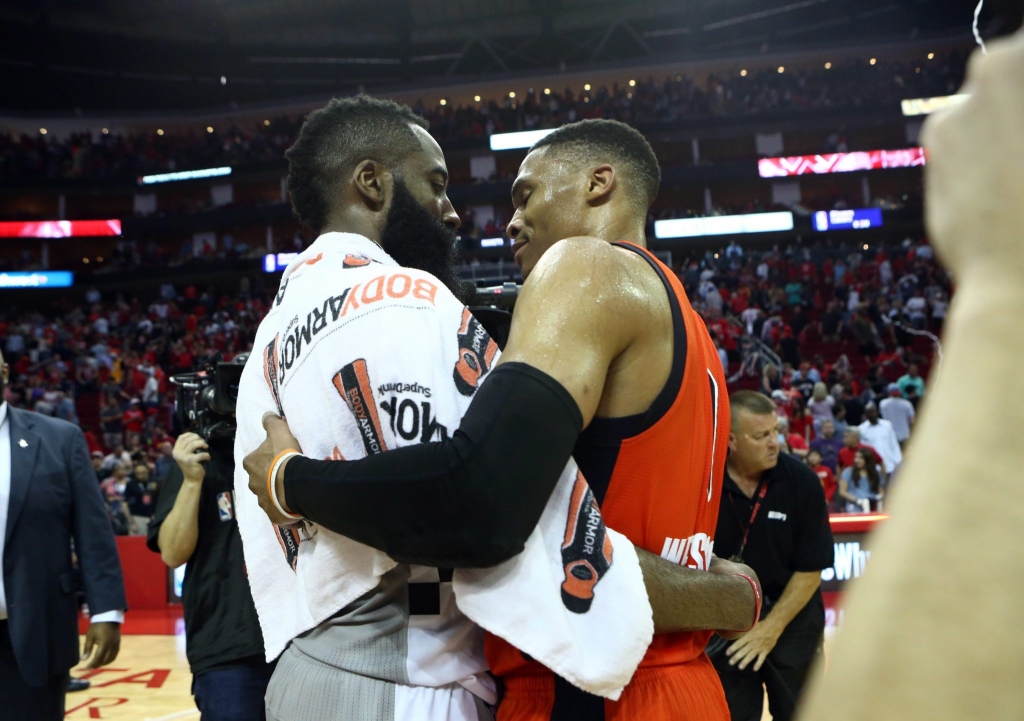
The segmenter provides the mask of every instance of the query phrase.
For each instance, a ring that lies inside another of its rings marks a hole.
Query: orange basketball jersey
[[[730,414],[726,382],[719,357],[704,323],[691,306],[678,277],[647,250],[622,241],[614,245],[636,252],[647,260],[662,279],[668,293],[673,318],[674,340],[673,363],[668,381],[647,412],[624,418],[595,418],[579,438],[573,455],[599,503],[606,526],[624,534],[638,547],[691,568],[706,569],[711,558],[730,428]],[[656,635],[637,673],[619,702],[608,702],[575,689],[501,639],[488,635],[485,649],[493,671],[504,678],[508,695],[516,696],[517,688],[551,696],[550,712],[541,711],[535,703],[512,698],[499,709],[499,719],[633,718],[650,704],[652,720],[660,717],[656,706],[674,708],[667,697],[657,701],[658,678],[664,675],[665,687],[686,687],[703,700],[691,707],[694,718],[729,718],[719,681],[703,652],[711,631]],[[643,677],[643,692],[637,682]]]

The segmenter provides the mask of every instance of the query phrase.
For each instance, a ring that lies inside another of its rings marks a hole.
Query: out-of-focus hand
[[[753,671],[759,671],[765,660],[776,644],[783,629],[776,630],[775,625],[767,622],[760,623],[740,638],[731,644],[725,653],[729,658],[729,664],[743,670],[753,662]]]
[[[708,571],[714,574],[732,576],[745,575],[753,579],[757,587],[757,595],[763,597],[759,580],[755,571],[748,565],[713,556]],[[727,640],[735,640],[740,638],[748,631],[742,630],[740,631],[721,629],[715,632]],[[756,604],[756,598],[752,598],[751,620],[753,620],[753,615]],[[745,580],[744,583],[753,596],[753,590]]]
[[[267,485],[267,478],[274,460],[281,452],[291,449],[302,451],[299,443],[291,433],[286,421],[271,412],[263,416],[263,424],[268,436],[261,445],[243,459],[243,466],[249,477],[249,489],[256,497],[261,508],[275,525],[288,525],[296,522],[282,515],[273,504]],[[286,510],[290,510],[286,504],[282,480],[284,476],[283,471],[287,461],[278,472],[278,477],[275,481],[278,500]]]
[[[927,230],[941,258],[958,277],[959,284],[974,283],[983,290],[996,283],[995,293],[1024,279],[1024,156],[1024,30],[1011,37],[990,43],[987,56],[976,50],[970,59],[963,92],[972,95],[966,102],[928,117],[921,136],[928,153],[925,171]]]
[[[88,669],[94,669],[114,662],[119,652],[121,639],[121,633],[120,624],[115,622],[100,622],[90,624],[85,639],[82,660],[86,660],[95,648],[95,653],[84,668]]]
[[[182,470],[185,482],[192,483],[202,483],[205,476],[205,469],[202,463],[210,460],[210,455],[207,451],[209,447],[201,437],[194,433],[184,433],[177,439],[172,452],[173,458]]]

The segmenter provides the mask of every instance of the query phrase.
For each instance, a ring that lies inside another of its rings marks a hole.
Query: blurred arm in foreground
[[[955,275],[958,287],[945,333],[945,360],[935,380],[889,508],[893,517],[872,537],[873,558],[866,577],[849,595],[845,624],[837,638],[826,677],[814,685],[800,716],[807,721],[971,719],[977,721],[1021,718],[1024,713],[1024,688],[1019,681],[1024,655],[1018,623],[1024,610],[1024,578],[1019,571],[1024,532],[1024,504],[1007,502],[1018,495],[1024,416],[1024,335],[1019,331],[1024,301],[1024,31],[971,57],[965,89],[972,97],[962,105],[929,118],[922,137],[929,153],[926,171],[926,220],[933,245]]]

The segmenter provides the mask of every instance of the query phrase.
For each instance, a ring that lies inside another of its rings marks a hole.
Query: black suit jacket
[[[52,676],[64,674],[79,661],[78,614],[71,555],[72,537],[84,580],[88,605],[92,614],[127,608],[121,569],[113,531],[92,465],[84,436],[75,424],[8,406],[11,453],[11,483],[3,562],[4,583],[11,643],[25,682],[33,686],[44,686]]]

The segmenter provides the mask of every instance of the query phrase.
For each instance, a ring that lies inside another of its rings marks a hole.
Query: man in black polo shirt
[[[760,721],[763,708],[762,683],[767,691],[773,720],[787,721],[791,718],[810,667],[820,651],[823,642],[824,608],[820,591],[821,571],[833,565],[834,549],[824,494],[818,476],[799,460],[779,450],[778,422],[773,401],[758,392],[740,391],[731,395],[732,429],[715,542],[715,554],[748,564],[757,572],[765,595],[761,621],[753,630],[712,656],[727,696],[733,721]]]
[[[148,530],[148,547],[159,554],[172,569],[187,562],[183,588],[183,599],[187,654],[193,677],[192,692],[203,721],[259,721],[265,719],[264,696],[274,666],[265,662],[263,638],[245,573],[242,546],[237,524],[233,488],[233,439],[211,440],[209,444],[192,432],[179,437],[172,452],[176,463],[170,470]]]

